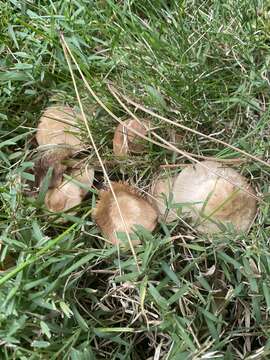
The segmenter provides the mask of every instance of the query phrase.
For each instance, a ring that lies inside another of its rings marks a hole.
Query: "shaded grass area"
[[[262,1],[141,1],[11,1],[0,1],[0,97],[0,177],[0,222],[2,247],[0,257],[0,355],[1,359],[213,359],[266,359],[270,357],[269,326],[270,293],[269,216],[269,168],[252,160],[236,167],[250,179],[259,194],[263,194],[256,220],[249,235],[237,234],[229,229],[212,238],[191,233],[182,223],[168,225],[160,224],[154,235],[140,229],[142,244],[136,251],[141,270],[139,274],[130,252],[121,252],[120,258],[116,249],[107,245],[95,235],[100,235],[90,216],[95,200],[95,190],[66,224],[57,222],[58,215],[48,215],[42,205],[23,195],[26,185],[17,179],[32,181],[33,177],[29,172],[33,165],[31,161],[34,152],[33,131],[44,106],[56,101],[78,106],[68,68],[58,36],[62,32],[88,81],[105,105],[123,120],[128,116],[107,90],[107,82],[111,82],[124,94],[170,119],[225,141],[267,161],[269,157],[269,62],[270,8]],[[146,190],[161,164],[185,162],[183,157],[149,144],[148,152],[107,167],[112,179],[126,179]],[[180,149],[197,154],[222,158],[240,157],[237,153],[216,143],[169,126],[158,119],[152,119],[156,131],[168,141],[174,141]],[[89,125],[105,161],[112,162],[112,138],[116,123],[91,99],[74,67],[83,103],[87,111]],[[21,266],[25,261],[29,264],[7,281],[3,281],[9,270]],[[89,148],[89,162],[95,160],[94,152]],[[137,116],[145,117],[144,112],[136,111]],[[178,237],[179,233],[184,236],[185,243]]]

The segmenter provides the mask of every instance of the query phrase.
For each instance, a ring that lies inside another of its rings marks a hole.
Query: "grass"
[[[57,222],[58,215],[48,215],[41,202],[29,199],[24,193],[27,183],[33,181],[34,130],[42,110],[53,101],[79,106],[60,40],[61,31],[87,81],[102,102],[121,120],[128,116],[109,90],[107,84],[112,83],[121,94],[169,119],[235,146],[265,161],[269,161],[269,86],[270,36],[269,5],[261,0],[163,1],[115,1],[105,0],[35,1],[1,0],[0,5],[0,138],[0,199],[1,203],[0,220],[2,246],[0,256],[0,359],[72,359],[154,359],[174,360],[197,359],[270,359],[269,322],[270,301],[269,204],[269,167],[253,160],[237,164],[237,168],[250,179],[258,194],[263,196],[255,223],[248,235],[236,234],[229,229],[211,238],[193,233],[183,224],[170,225],[160,224],[154,235],[140,229],[143,244],[135,249],[140,268],[139,274],[131,252],[120,252],[105,243],[90,216],[97,195],[94,190],[79,208],[76,216],[62,215],[70,220],[65,224]],[[183,156],[149,143],[147,152],[115,164],[112,152],[112,139],[116,121],[96,103],[87,90],[74,64],[73,69],[89,125],[111,179],[126,179],[147,192],[151,180],[162,164],[189,163]],[[179,149],[199,155],[225,159],[243,157],[232,149],[168,124],[137,109],[136,116],[150,118],[158,135],[171,142],[175,137]],[[89,161],[97,161],[94,151],[89,147]],[[97,179],[102,182],[102,174],[97,172]]]

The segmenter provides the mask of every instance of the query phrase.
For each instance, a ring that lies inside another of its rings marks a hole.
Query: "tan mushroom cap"
[[[68,106],[51,106],[46,109],[43,113],[41,117],[37,128],[36,139],[39,146],[52,145],[69,145],[76,151],[85,148],[79,138],[80,131],[78,127],[79,123],[81,122],[81,118],[79,114],[75,112],[75,110]]]
[[[113,189],[116,197],[129,234],[132,236],[133,234],[134,225],[141,225],[149,231],[153,231],[157,223],[157,219],[158,215],[155,209],[147,200],[143,198],[131,187],[123,183],[112,183]],[[115,244],[119,242],[116,232],[120,232],[125,233],[125,228],[118,210],[115,200],[111,191],[107,190],[108,191],[101,191],[99,200],[93,214],[94,219],[104,235],[111,243]],[[141,242],[137,238],[132,244],[137,244]]]
[[[119,124],[116,129],[113,140],[113,151],[116,156],[124,156],[130,153],[139,153],[145,150],[145,140],[141,138],[136,134],[128,129],[132,129],[140,133],[141,135],[146,136],[149,125],[149,121],[143,120],[139,122],[134,119],[129,119],[124,121],[125,125]]]
[[[64,180],[61,185],[53,189],[49,189],[46,195],[45,200],[45,204],[50,211],[55,212],[66,211],[80,204],[87,193],[87,189],[80,187],[77,183],[70,180]],[[70,175],[74,180],[90,188],[92,186],[94,178],[94,169],[87,167],[86,168],[78,169],[73,170]]]
[[[255,216],[257,207],[256,204],[256,199],[247,193],[255,194],[253,189],[246,179],[235,170],[213,161],[205,161],[194,165],[187,166],[176,178],[173,186],[174,202],[184,204],[182,210],[191,216],[193,223],[197,223],[197,229],[202,232],[207,233],[214,233],[220,231],[219,223],[232,223],[237,231],[244,231],[248,230]]]

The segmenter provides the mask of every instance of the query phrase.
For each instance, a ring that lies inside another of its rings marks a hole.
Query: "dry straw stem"
[[[257,162],[259,162],[264,165],[270,168],[270,164],[263,160],[246,152],[245,151],[240,149],[221,140],[213,138],[210,136],[188,127],[168,119],[156,113],[137,103],[126,96],[122,94],[120,94],[114,87],[113,89],[115,93],[117,93],[128,103],[150,115],[164,121],[165,122],[180,128],[187,131],[191,132],[195,134],[203,137],[207,139],[215,142],[232,149]],[[111,89],[113,87],[109,85]]]
[[[90,86],[84,76],[77,62],[69,48],[70,47],[66,47],[67,50],[74,63],[75,64],[80,75],[86,87],[90,93],[99,105],[113,118],[119,123],[123,126],[125,126],[125,122],[120,120],[115,114],[111,112],[109,108],[103,103]],[[169,150],[173,150],[170,147],[156,141],[139,133],[139,132],[134,129],[130,129],[133,133],[142,138],[152,143]],[[61,37],[63,37],[62,34]]]
[[[208,161],[216,161],[221,163],[230,164],[236,164],[243,163],[247,162],[247,159],[236,158],[234,159],[216,159],[212,157],[202,156],[203,155],[192,154],[193,157]],[[162,164],[161,163],[160,168],[164,169],[184,167],[188,166],[188,164],[184,163],[177,163],[175,164]]]
[[[146,136],[148,131],[150,131],[150,120],[141,119],[140,122],[133,119],[129,119],[124,121],[125,125],[119,124],[118,125],[115,131],[113,141],[113,151],[116,156],[124,156],[130,153],[141,153],[145,148],[144,144],[140,143],[136,143],[138,137],[131,129],[138,131],[141,135]],[[217,159],[197,154],[190,153],[185,151],[185,154],[189,155],[202,160],[213,160],[224,163],[234,163],[245,162],[248,160],[243,158],[231,159]],[[167,167],[178,167],[177,163],[172,165],[167,165]],[[163,145],[164,148],[171,150],[171,148]],[[166,165],[161,165],[161,167],[166,167]],[[108,89],[112,92],[112,89]]]
[[[86,118],[77,87],[76,82],[70,61],[68,54],[70,55],[72,59],[81,74],[80,68],[67,44],[63,35],[64,34],[60,34],[61,43],[64,53],[69,69],[72,79],[77,98],[80,108],[82,115],[83,120],[86,128],[93,147],[95,151],[103,171],[105,178],[108,183],[113,195],[120,217],[123,224],[134,259],[138,270],[140,273],[140,269],[135,251],[130,237],[128,231],[127,226],[124,219],[115,194],[110,180],[105,168],[94,140]]]
[[[164,144],[172,150],[184,156],[189,159],[189,160],[201,165],[203,167],[217,176],[218,176],[226,180],[233,185],[237,187],[248,194],[250,196],[254,198],[259,201],[261,201],[261,199],[259,198],[254,194],[250,192],[246,189],[236,184],[230,179],[222,174],[220,174],[215,171],[191,156],[191,155],[181,150],[180,150],[170,143],[161,137],[153,131],[150,133],[155,136],[157,138]],[[114,91],[110,85],[108,85],[109,88],[111,92],[116,99],[119,103],[128,113],[131,116],[136,120],[140,122],[140,121],[136,115],[130,111],[127,107],[120,99]],[[141,134],[139,136],[143,137]]]

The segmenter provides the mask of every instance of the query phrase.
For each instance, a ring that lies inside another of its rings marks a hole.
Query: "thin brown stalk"
[[[203,159],[201,160],[215,161],[227,164],[238,164],[243,162],[247,162],[247,159],[235,158],[237,159],[221,159],[212,157],[208,157],[195,154],[192,154],[192,155],[193,157]],[[188,166],[188,164],[182,163],[178,163],[176,164],[161,164],[160,167],[163,168],[173,168],[184,167]],[[189,153],[190,154],[191,156],[191,153]]]
[[[162,164],[161,163],[160,168],[165,169],[169,169],[173,168],[171,169],[178,168],[186,167],[190,164],[184,163],[179,163],[175,164]]]

